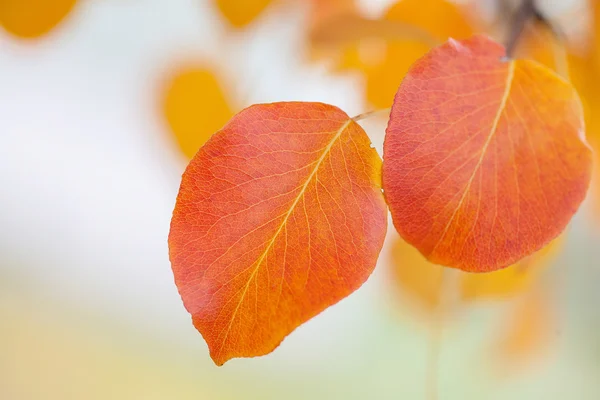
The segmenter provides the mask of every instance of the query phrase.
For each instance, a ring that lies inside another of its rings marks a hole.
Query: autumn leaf
[[[451,40],[432,51],[415,63],[399,88],[391,114],[384,146],[383,185],[394,223],[401,236],[434,263],[473,272],[489,272],[511,265],[545,246],[562,232],[584,198],[589,184],[592,165],[592,153],[585,141],[581,104],[573,87],[547,68],[528,60],[503,61],[504,48],[486,37],[477,36],[463,41]]]
[[[213,133],[224,126],[233,114],[233,107],[226,97],[223,87],[211,69],[203,66],[187,66],[176,71],[172,76],[166,86],[163,103],[164,114],[179,146],[186,157],[191,158]]]
[[[9,33],[17,37],[27,39],[37,38],[46,34],[56,27],[71,11],[78,0],[2,0],[0,3],[0,25]]]
[[[254,105],[236,115],[200,149],[184,173],[172,220],[169,238],[170,257],[177,287],[196,327],[207,341],[213,361],[219,365],[234,357],[250,357],[270,353],[295,328],[356,290],[371,275],[386,234],[387,210],[380,187],[380,159],[362,128],[336,107],[319,103],[294,102]]]
[[[214,0],[217,8],[225,19],[235,28],[242,28],[246,26],[256,19],[274,0]]]

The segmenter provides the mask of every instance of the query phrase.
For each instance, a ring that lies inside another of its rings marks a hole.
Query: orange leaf
[[[214,0],[218,9],[225,19],[235,28],[242,28],[249,24],[257,18],[274,0]]]
[[[77,0],[2,0],[0,3],[0,25],[9,33],[17,37],[29,39],[37,38],[46,34],[54,28],[66,17],[76,4]]]
[[[167,87],[163,105],[166,119],[182,151],[188,158],[192,157],[214,132],[223,127],[228,120],[233,116],[233,111],[217,78],[211,70],[204,67],[188,67],[178,71],[172,78]]]
[[[386,234],[387,212],[380,186],[380,159],[362,128],[336,107],[319,103],[294,102],[251,106],[238,114],[200,149],[185,171],[173,216],[169,238],[170,257],[177,287],[196,327],[207,341],[213,361],[219,365],[234,357],[248,357],[268,354],[295,328],[356,290],[371,275]]]
[[[504,49],[486,37],[476,36],[461,42],[452,40],[430,52],[413,66],[398,91],[389,122],[384,147],[383,184],[395,226],[405,240],[416,247],[432,262],[472,272],[488,272],[508,266],[542,248],[562,232],[584,198],[589,184],[592,165],[592,153],[585,141],[581,104],[573,87],[545,67],[531,61],[503,61]]]

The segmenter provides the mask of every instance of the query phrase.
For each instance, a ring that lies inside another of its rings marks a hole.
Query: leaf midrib
[[[459,202],[447,223],[442,234],[430,253],[433,255],[435,251],[446,235],[458,211],[462,206],[467,194],[468,194],[474,178],[482,164],[488,148],[497,130],[499,122],[508,102],[514,78],[515,66],[515,61],[511,60],[509,63],[506,80],[505,87],[502,98],[494,119],[489,133],[485,143],[484,144],[478,161],[471,175]]]
[[[298,195],[294,201],[279,227],[263,252],[256,262],[256,266],[252,272],[240,297],[240,299],[234,311],[221,345],[217,354],[220,355],[225,344],[238,311],[244,299],[250,285],[261,266],[264,260],[274,244],[279,235],[287,223],[289,218],[304,195],[310,183],[316,175],[321,165],[331,150],[336,141],[340,138],[342,134],[349,126],[353,120],[349,118],[338,130],[325,149],[317,161],[315,166],[307,178]]]

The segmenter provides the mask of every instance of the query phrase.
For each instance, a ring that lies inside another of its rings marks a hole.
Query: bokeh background
[[[452,271],[442,274],[440,267],[429,265],[390,229],[376,272],[360,290],[297,329],[270,355],[254,359],[236,359],[219,368],[213,365],[202,337],[194,329],[177,293],[168,259],[167,234],[182,171],[199,146],[235,112],[252,103],[291,100],[321,101],[339,106],[351,115],[387,106],[407,67],[431,44],[415,43],[414,32],[427,32],[436,41],[477,31],[500,37],[507,32],[504,16],[518,3],[483,2],[452,4],[437,0],[401,0],[402,6],[385,0],[0,0],[0,399],[425,399],[436,379],[440,399],[600,399],[600,199],[593,190],[564,235],[541,252],[502,272],[476,277]],[[597,137],[595,85],[600,85],[596,46],[596,4],[583,1],[548,0],[538,3],[565,34],[568,60],[575,62],[572,79],[582,90],[591,145]],[[553,38],[542,27],[523,37],[523,56],[559,63],[547,53]],[[377,118],[361,122],[380,151],[386,120]]]

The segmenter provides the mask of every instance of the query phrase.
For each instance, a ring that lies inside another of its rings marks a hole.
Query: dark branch
[[[511,58],[513,55],[521,35],[527,23],[532,20],[536,20],[541,22],[546,23],[546,19],[537,8],[533,0],[523,0],[521,4],[513,13],[509,19],[509,28],[508,37],[505,43],[506,53],[506,57]]]

